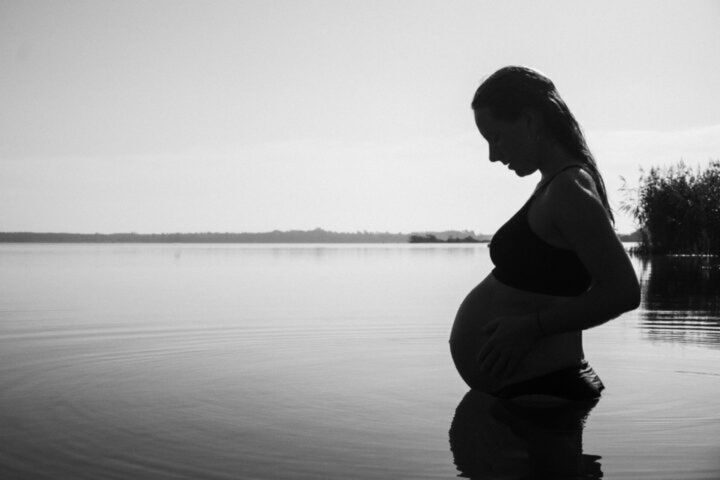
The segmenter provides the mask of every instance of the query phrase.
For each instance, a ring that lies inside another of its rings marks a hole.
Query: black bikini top
[[[585,292],[590,286],[592,278],[574,251],[553,246],[538,237],[531,229],[528,220],[528,211],[534,197],[543,189],[562,171],[573,167],[583,168],[578,165],[571,165],[560,170],[535,192],[518,212],[495,233],[489,246],[491,260],[495,266],[492,273],[499,281],[509,286],[523,290],[545,294],[561,296],[576,296]]]

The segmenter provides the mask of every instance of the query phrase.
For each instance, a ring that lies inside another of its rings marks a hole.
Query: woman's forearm
[[[635,309],[639,304],[639,289],[636,283],[620,288],[604,288],[598,285],[593,286],[589,291],[582,295],[550,309],[537,312],[534,319],[542,335],[549,335],[588,329],[602,324],[614,318],[627,311]]]

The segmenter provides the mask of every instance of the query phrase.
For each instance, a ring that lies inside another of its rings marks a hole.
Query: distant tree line
[[[632,215],[640,226],[641,237],[638,249],[639,253],[676,254],[709,254],[720,255],[720,161],[711,161],[707,168],[691,168],[681,161],[675,165],[666,168],[654,167],[647,172],[642,171],[637,189],[625,189],[626,196],[622,209]]]
[[[0,242],[77,243],[404,243],[408,241],[408,235],[404,234],[365,232],[348,233],[328,231],[318,228],[310,231],[291,230],[254,233],[217,233],[213,232],[197,233],[171,233],[149,234],[127,233],[101,234],[10,232],[0,232]]]
[[[309,231],[298,230],[284,231],[275,230],[270,232],[252,233],[217,233],[213,232],[195,233],[166,233],[154,234],[122,233],[104,234],[9,232],[0,232],[0,243],[193,243],[408,243],[413,235],[398,233],[359,231],[355,232],[334,232],[317,228]],[[438,242],[459,242],[487,240],[490,235],[480,235],[478,240],[474,232],[460,231],[446,231],[427,234]],[[459,237],[465,235],[464,239]]]
[[[326,231],[320,228],[309,231],[294,230],[290,231],[276,231],[257,233],[217,233],[213,232],[197,233],[171,233],[149,234],[127,233],[99,234],[16,232],[0,232],[0,243],[408,243],[484,243],[490,241],[493,235],[477,234],[471,231],[449,231],[406,234],[402,233],[372,232],[338,232]],[[639,241],[639,232],[627,235],[618,235],[622,241]]]

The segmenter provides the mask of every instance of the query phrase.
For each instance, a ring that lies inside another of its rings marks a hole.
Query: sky
[[[716,1],[490,1],[428,0],[105,1],[0,1],[0,231],[69,232],[251,232],[298,229],[404,232],[453,229],[492,233],[522,205],[539,179],[539,174],[520,179],[502,165],[489,163],[487,146],[474,125],[470,101],[479,83],[496,69],[509,64],[530,65],[550,77],[584,129],[616,210],[625,197],[620,187],[637,185],[641,169],[684,162],[701,166],[720,157],[720,3]],[[616,211],[618,232],[631,232],[636,226],[627,215]]]

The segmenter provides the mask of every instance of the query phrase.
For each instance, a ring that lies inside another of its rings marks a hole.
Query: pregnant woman
[[[483,82],[477,90],[472,102],[476,125],[489,146],[489,161],[502,163],[521,178],[539,170],[541,178],[533,194],[516,214],[495,233],[489,246],[494,269],[464,300],[457,314],[450,340],[452,357],[461,376],[470,387],[502,397],[539,394],[574,400],[598,398],[604,385],[584,359],[581,331],[596,326],[638,306],[640,297],[638,281],[629,259],[613,228],[613,218],[602,179],[577,122],[551,81],[537,71],[525,67],[509,66],[497,71]]]

